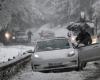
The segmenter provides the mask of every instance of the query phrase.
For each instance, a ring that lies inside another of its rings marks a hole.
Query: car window
[[[37,43],[37,47],[36,51],[48,51],[53,50],[66,49],[70,48],[70,46],[67,40],[65,39],[52,39],[54,40],[41,41]]]

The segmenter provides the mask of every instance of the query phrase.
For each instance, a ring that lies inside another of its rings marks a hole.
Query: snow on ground
[[[99,72],[100,73],[100,69],[97,68],[100,68],[100,66],[98,67],[93,64],[94,63],[89,63],[85,69],[83,70],[85,71],[78,71],[80,72],[74,71],[69,71],[71,72],[64,71],[66,72],[52,73],[47,73],[33,72],[31,69],[31,65],[30,67],[31,64],[28,65],[29,68],[27,68],[22,71],[18,74],[16,75],[11,79],[9,80],[89,80],[94,77],[94,79],[92,79],[93,80],[100,80],[100,79],[95,79],[96,75],[98,74],[100,76]],[[51,30],[52,32],[53,30],[56,36],[61,36],[59,37],[63,36],[64,37],[65,36],[66,38],[68,31],[68,30],[64,28],[60,27],[58,27],[60,28],[56,27],[52,29]],[[40,31],[41,32],[42,29],[45,29],[43,28],[41,28],[38,32],[37,35]],[[99,71],[98,73],[97,73],[95,72]],[[46,29],[48,30],[51,28]]]
[[[8,59],[13,59],[13,57],[16,57],[21,55],[26,51],[30,50],[34,50],[34,47],[28,46],[24,46],[21,45],[17,46],[4,46],[0,47],[0,63],[8,61]]]
[[[23,75],[22,76],[21,80],[83,80],[82,76],[80,75],[82,74],[77,73],[73,71],[74,72],[62,73],[44,73],[34,72],[36,73],[32,72],[33,73],[27,73]],[[31,76],[28,76],[29,75]],[[26,78],[26,76],[27,76],[27,77]]]
[[[91,78],[93,78],[92,80],[100,80],[100,79],[95,79],[96,76],[99,75],[100,75],[100,71],[97,66],[96,67],[93,63],[89,63],[83,71],[66,71],[57,73],[53,73],[52,72],[50,73],[33,72],[31,69],[31,67],[29,63],[27,67],[27,68],[22,71],[22,72],[15,76],[11,79],[9,80],[91,80]],[[97,74],[96,71],[99,71]],[[100,65],[99,66],[100,68]]]
[[[40,72],[33,73],[35,72],[29,73],[22,75],[22,80],[28,80],[30,77],[30,80],[83,80],[83,76],[80,74],[78,73],[80,72],[77,72],[73,71],[73,72],[59,73],[38,73]],[[25,77],[26,75],[30,75],[32,76],[27,76],[27,78]]]
[[[83,77],[81,73],[80,75],[80,72],[73,71],[69,72],[63,72],[59,73],[61,72],[57,73],[48,73],[34,72],[32,71],[31,68],[30,64],[28,64],[28,67],[18,74],[12,78],[8,80],[83,80]]]

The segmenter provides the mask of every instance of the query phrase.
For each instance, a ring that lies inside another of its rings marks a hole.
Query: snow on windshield
[[[70,46],[67,40],[65,39],[51,39],[53,40],[42,41],[38,42],[37,45],[37,49],[38,53],[40,51],[47,51],[61,49],[65,49],[70,48]]]

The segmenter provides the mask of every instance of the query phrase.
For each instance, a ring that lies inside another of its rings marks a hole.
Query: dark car
[[[28,42],[28,38],[27,34],[23,31],[17,31],[15,34],[15,42],[21,43]]]

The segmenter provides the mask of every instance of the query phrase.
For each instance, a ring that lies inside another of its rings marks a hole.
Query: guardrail
[[[29,53],[25,54],[25,52],[23,55],[16,57],[13,59],[4,63],[1,63],[0,66],[0,80],[5,80],[9,79],[12,75],[16,74],[20,69],[24,68],[26,64],[30,61],[31,57],[31,54]]]

